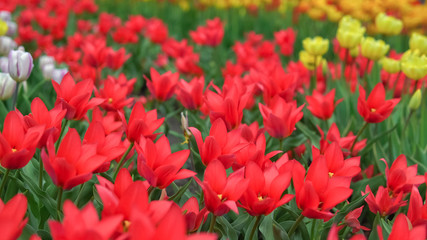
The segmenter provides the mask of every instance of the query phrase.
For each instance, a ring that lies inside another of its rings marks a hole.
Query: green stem
[[[18,94],[20,85],[20,82],[17,82],[16,85],[12,100],[12,107],[11,111],[15,110],[17,101]]]
[[[149,198],[151,194],[154,189],[154,188],[155,187],[151,186],[147,189],[147,194]]]
[[[190,164],[191,170],[195,171],[195,166],[193,154],[191,150],[191,141],[190,139],[186,140],[188,141],[188,148],[190,152]]]
[[[364,123],[364,124],[357,134],[355,139],[350,149],[350,155],[352,154],[353,150],[354,147],[358,139],[363,132],[365,130],[369,123],[367,122]]]
[[[302,213],[297,219],[293,225],[292,226],[288,233],[289,238],[291,238],[291,237],[298,227],[298,226],[302,221],[304,219],[304,215]]]
[[[317,222],[317,219],[312,219],[311,234],[311,239],[315,239],[314,236],[315,227]]]
[[[261,220],[261,215],[260,215],[256,217],[256,221],[251,231],[250,235],[249,240],[253,240],[253,239],[255,232],[258,228],[259,224]]]
[[[57,200],[57,206],[58,220],[62,219],[61,218],[61,212],[62,204],[63,188],[61,187],[59,187],[58,195]]]
[[[117,176],[124,163],[124,161],[127,156],[133,147],[134,146],[134,142],[132,142],[129,146],[128,148],[122,157],[115,171],[114,175],[114,179],[116,179]]]
[[[216,221],[217,216],[212,213],[213,217],[212,217],[209,229],[209,231],[207,232],[211,233],[213,232]]]
[[[414,113],[415,111],[416,110],[411,110],[407,118],[406,118],[404,127],[401,134],[401,139],[403,142],[405,132],[407,128],[407,127],[409,124],[410,119]]]
[[[0,188],[0,194],[2,193],[6,183],[11,170],[10,169],[6,169],[6,171],[2,180],[2,182]]]
[[[62,125],[60,135],[56,143],[55,144],[55,150],[57,151],[59,147],[60,143],[62,140],[64,133],[69,121],[68,119],[65,119],[64,123]]]

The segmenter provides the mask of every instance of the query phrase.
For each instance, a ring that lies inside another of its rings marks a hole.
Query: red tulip
[[[116,228],[118,227],[122,220],[122,216],[116,215],[99,220],[97,212],[91,201],[80,211],[71,201],[67,200],[64,204],[63,210],[64,212],[64,218],[62,224],[56,221],[50,220],[49,225],[53,239],[69,240],[74,239],[97,239],[104,240],[110,239]]]
[[[176,91],[176,96],[178,101],[180,101],[183,106],[188,109],[191,110],[199,109],[202,105],[204,101],[203,97],[203,93],[205,82],[205,80],[203,76],[201,77],[197,77],[193,78],[190,82],[188,82],[184,80],[180,80],[177,86]]]
[[[120,69],[123,65],[131,56],[131,54],[126,54],[126,50],[123,48],[118,49],[120,50],[115,51],[111,48],[109,48],[106,55],[106,65],[110,68],[114,70],[116,70]]]
[[[22,114],[17,110],[8,113],[6,116],[3,127],[3,131],[0,135],[0,162],[3,167],[9,169],[18,169],[27,165],[35,153],[36,147],[44,132],[46,126],[42,125],[32,127],[27,129],[24,122]]]
[[[147,82],[147,86],[152,96],[156,99],[160,101],[165,101],[172,97],[173,93],[174,95],[175,88],[178,82],[179,77],[179,73],[173,73],[169,71],[163,74],[160,74],[153,68],[150,69],[151,80],[146,77],[145,78]]]
[[[199,179],[195,178],[198,183],[202,188],[204,193],[204,199],[206,208],[216,216],[221,216],[227,213],[231,210],[238,214],[236,202],[246,190],[248,186],[248,180],[244,178],[244,168],[234,172],[227,177],[225,168],[221,162],[217,160],[213,160],[207,167],[204,174],[204,180],[202,183]]]
[[[332,142],[324,151],[322,155],[325,157],[330,177],[348,177],[352,178],[361,172],[360,163],[360,157],[355,157],[344,159],[344,155],[339,146],[336,142]],[[313,158],[317,158],[321,154],[319,150],[313,146],[312,149]]]
[[[102,177],[98,176],[100,184],[95,186],[102,201],[103,206],[102,215],[103,218],[117,215],[123,216],[123,221],[130,221],[134,211],[139,210],[143,212],[147,211],[149,206],[147,190],[149,185],[145,182],[139,181],[133,181],[127,169],[121,169],[114,184]],[[122,231],[124,229],[117,229],[118,231]]]
[[[197,198],[193,197],[191,197],[184,203],[182,207],[182,211],[185,217],[188,232],[193,232],[197,231],[202,223],[206,222],[208,213],[206,208],[201,209],[200,211]]]
[[[400,213],[396,218],[392,228],[391,231],[390,235],[388,236],[388,240],[425,240],[427,236],[426,233],[426,227],[424,226],[420,226],[412,227],[412,223],[408,222],[408,218],[402,213]],[[377,227],[379,231],[378,230],[379,240],[383,240],[382,230],[379,224]]]
[[[352,154],[349,152],[354,141],[356,137],[356,135],[355,137],[351,131],[346,137],[341,137],[340,131],[339,130],[335,123],[332,123],[327,134],[325,139],[323,130],[319,128],[318,128],[321,135],[320,148],[321,152],[324,152],[326,148],[329,144],[329,142],[334,142],[338,143],[338,144],[342,150],[345,157],[349,156],[347,155],[353,156],[357,156],[357,153],[365,147],[367,139],[362,139],[364,140],[359,141],[354,145]]]
[[[359,114],[363,117],[366,122],[371,123],[378,123],[383,121],[388,118],[391,113],[400,100],[399,98],[389,100],[385,100],[385,91],[384,87],[382,83],[378,83],[374,88],[366,101],[366,94],[364,89],[360,85],[359,90],[358,106],[357,107]]]
[[[356,209],[351,211],[345,216],[344,221],[345,224],[353,229],[353,233],[355,233],[361,230],[361,229],[365,231],[369,231],[370,229],[361,225],[358,219],[360,216],[363,210],[364,205]]]
[[[41,154],[46,171],[52,179],[53,183],[59,187],[63,188],[64,190],[68,190],[91,179],[92,173],[106,161],[106,157],[104,156],[97,155],[96,144],[82,144],[79,135],[75,129],[70,128],[61,143],[56,154],[52,138],[49,138],[47,142],[47,151],[43,150]]]
[[[35,126],[45,125],[45,129],[44,132],[37,145],[38,148],[41,148],[45,146],[49,136],[52,135],[54,142],[58,139],[60,134],[62,121],[66,113],[66,111],[59,106],[55,106],[52,110],[49,111],[41,99],[37,97],[38,98],[34,98],[31,104],[31,113],[23,118],[28,129]]]
[[[413,225],[422,225],[426,226],[427,222],[427,204],[424,204],[421,196],[417,188],[418,187],[413,186],[412,189],[409,205],[408,211],[407,215]]]
[[[253,96],[252,91],[242,91],[238,84],[234,84],[226,89],[225,88],[222,92],[219,88],[212,84],[215,89],[217,93],[210,90],[206,90],[205,97],[205,101],[206,105],[210,112],[209,114],[211,122],[212,123],[219,118],[223,119],[226,125],[228,130],[230,130],[239,126],[242,120],[243,116],[243,110],[246,106],[248,102]]]
[[[210,131],[209,136],[206,137],[204,143],[202,137],[202,136],[199,130],[193,127],[189,127],[189,129],[194,136],[195,137],[201,159],[204,165],[209,165],[212,161],[216,159],[222,162],[225,168],[228,168],[232,165],[236,158],[235,153],[247,145],[247,143],[240,143],[241,138],[239,130],[234,130],[230,132],[227,132],[227,129],[224,123],[221,119],[217,119],[212,125]]]
[[[295,128],[295,124],[303,117],[302,109],[303,105],[297,108],[296,101],[288,103],[278,96],[272,103],[270,107],[265,106],[259,103],[259,107],[261,114],[263,118],[264,126],[266,130],[272,137],[282,139],[287,137],[291,135]]]
[[[365,200],[368,204],[370,211],[375,214],[379,212],[381,216],[386,216],[394,213],[401,207],[406,205],[406,201],[402,201],[403,196],[402,192],[398,194],[394,197],[389,190],[389,189],[382,186],[379,187],[376,196],[374,196],[368,184],[364,192],[362,192],[362,195],[369,194]]]
[[[54,81],[51,82],[57,94],[57,97],[55,105],[59,105],[63,107],[62,108],[67,110],[65,117],[69,120],[79,120],[86,116],[87,111],[104,102],[104,99],[94,98],[90,99],[94,88],[93,82],[89,80],[85,80],[77,83],[76,84],[70,74],[66,74],[62,81],[60,85]]]
[[[325,95],[323,95],[319,92],[316,90],[314,90],[312,96],[306,96],[306,99],[309,105],[307,108],[314,116],[320,119],[325,120],[329,119],[332,115],[335,109],[335,107],[344,99],[340,99],[335,102],[334,103],[335,93],[335,89],[332,89],[330,92]]]
[[[145,178],[149,182],[151,186],[163,189],[170,185],[175,180],[188,178],[197,174],[195,172],[185,169],[181,169],[187,160],[190,154],[189,150],[182,150],[171,154],[170,144],[165,134],[158,139],[156,143],[149,139],[141,138],[140,142],[136,146],[138,154],[138,173]]]
[[[133,101],[133,98],[127,98],[128,93],[128,89],[122,85],[119,81],[110,76],[103,82],[103,88],[95,91],[95,96],[105,101],[101,105],[101,107],[108,111],[122,111],[124,107],[129,107]]]
[[[293,52],[294,48],[294,44],[296,39],[296,33],[292,28],[288,28],[288,29],[279,31],[274,33],[274,37],[277,44],[279,45],[281,53],[285,56],[291,56]]]
[[[150,42],[162,44],[168,37],[168,29],[166,25],[164,24],[162,20],[155,18],[150,18],[146,23],[145,32],[144,30],[144,35],[152,41]]]
[[[339,229],[334,223],[330,230],[328,234],[327,240],[338,240],[340,239],[338,235]],[[353,236],[348,240],[366,240],[366,237],[362,234],[357,234]]]
[[[293,198],[293,194],[285,194],[282,196],[283,192],[289,187],[291,179],[291,172],[279,173],[279,172],[275,164],[272,164],[263,171],[255,162],[248,162],[245,168],[245,179],[249,179],[249,184],[247,189],[241,197],[239,206],[245,208],[248,213],[253,216],[266,215],[270,214],[276,208],[287,203]]]
[[[385,159],[381,159],[386,165],[385,173],[387,180],[387,185],[394,195],[398,194],[401,192],[404,194],[411,192],[412,186],[417,186],[424,183],[424,176],[417,175],[417,164],[408,167],[406,157],[405,155],[401,154],[393,162],[392,166],[389,168],[387,163]]]
[[[1,239],[7,240],[11,240],[18,239],[21,234],[23,229],[28,221],[28,218],[24,218],[27,210],[27,200],[24,195],[19,193],[10,200],[5,204],[1,199],[0,202],[0,223]]]
[[[214,47],[220,44],[223,38],[224,34],[224,28],[223,24],[219,18],[218,17],[211,20],[207,20],[206,22],[206,26],[199,26],[196,31],[190,31],[190,35],[194,42],[195,42],[200,45],[204,45]]]
[[[293,169],[293,180],[295,187],[296,198],[297,206],[302,210],[302,214],[307,217],[317,219],[323,219],[325,222],[335,215],[329,211],[340,202],[345,200],[351,195],[353,191],[350,187],[351,177],[331,177],[326,160],[323,155],[320,155],[314,159],[308,170],[304,180],[305,170],[298,162]]]
[[[156,109],[146,112],[141,102],[137,102],[134,106],[130,115],[128,123],[126,121],[123,114],[120,113],[123,123],[125,127],[127,139],[131,142],[139,141],[142,136],[150,138],[154,140],[158,134],[154,133],[163,123],[164,119],[165,118],[157,119],[157,111]]]
[[[96,153],[101,156],[106,156],[105,162],[94,172],[104,172],[108,170],[110,166],[110,162],[113,160],[117,160],[117,158],[124,154],[127,148],[121,140],[122,134],[121,132],[115,132],[108,134],[106,134],[103,126],[101,122],[91,122],[85,134],[83,141],[84,144],[96,144]]]

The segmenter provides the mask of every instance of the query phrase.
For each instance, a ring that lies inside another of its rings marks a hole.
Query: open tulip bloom
[[[0,240],[29,239],[165,240],[264,239],[352,239],[427,240],[427,156],[427,64],[426,5],[413,0],[377,1],[296,1],[291,5],[286,1],[115,1],[111,0],[41,1],[0,0]]]

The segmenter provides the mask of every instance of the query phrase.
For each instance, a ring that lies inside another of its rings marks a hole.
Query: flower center
[[[330,172],[328,174],[331,179],[334,175],[334,173]]]
[[[223,196],[222,195],[222,194],[218,194],[218,197],[221,201]]]
[[[264,197],[262,196],[258,196],[258,200],[261,201],[265,200],[264,199]]]
[[[16,148],[12,148],[12,152],[16,152],[18,150]]]
[[[376,109],[375,108],[371,108],[370,111],[372,112],[376,112]]]
[[[110,99],[109,97],[108,102],[110,105],[113,101],[113,99],[111,98]]]

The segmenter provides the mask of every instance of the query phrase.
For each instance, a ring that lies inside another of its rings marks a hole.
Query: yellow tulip
[[[375,20],[376,27],[378,32],[382,34],[389,35],[395,35],[399,34],[402,30],[403,26],[403,22],[400,20],[382,13],[378,14]]]
[[[385,58],[381,59],[380,62],[383,68],[386,72],[391,73],[391,74],[400,72],[400,62],[401,61],[390,58]]]
[[[319,66],[322,61],[322,57],[320,56],[315,56],[303,50],[304,51],[300,51],[299,55],[299,59],[308,70],[313,70],[318,66]]]
[[[371,37],[366,37],[368,38],[364,38],[361,42],[361,52],[362,56],[375,61],[380,59],[385,56],[385,55],[388,51],[390,47],[382,40],[375,40],[375,39]]]
[[[313,38],[307,38],[303,40],[303,46],[305,50],[306,51],[310,54],[316,56],[321,56],[325,54],[328,50],[329,45],[329,41],[328,39],[324,39],[321,37],[317,37]]]
[[[419,50],[421,54],[427,54],[427,37],[423,35],[417,33],[413,33],[411,36],[409,43],[409,46],[411,50],[414,50],[418,49]]]
[[[359,30],[347,30],[343,28],[339,28],[337,32],[337,39],[341,47],[352,49],[358,46],[362,40],[365,29],[366,28],[359,28]]]
[[[427,59],[424,55],[420,57],[415,55],[411,56],[406,60],[401,63],[402,72],[409,78],[414,80],[418,80],[426,76],[427,74]]]

